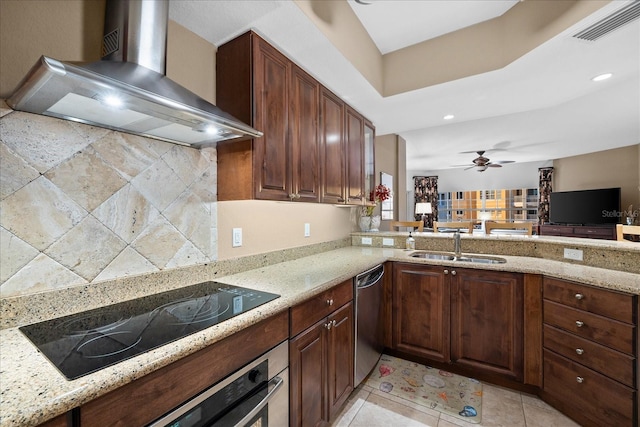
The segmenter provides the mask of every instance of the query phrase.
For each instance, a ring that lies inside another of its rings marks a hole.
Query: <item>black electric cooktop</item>
[[[204,282],[192,286],[165,292],[19,328],[58,369],[66,378],[71,380],[99,370],[227,320],[279,297],[275,294],[213,282]]]

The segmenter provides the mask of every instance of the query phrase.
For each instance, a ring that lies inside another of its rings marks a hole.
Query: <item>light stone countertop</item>
[[[350,246],[214,279],[221,282],[281,294],[280,298],[205,330],[72,381],[67,381],[16,327],[0,330],[0,397],[0,426],[29,426],[36,425],[96,398],[214,343],[238,331],[301,302],[384,261],[409,261],[419,263],[540,274],[571,280],[640,295],[640,274],[631,273],[524,256],[501,256],[508,260],[506,264],[477,264],[409,258],[409,252],[402,249]]]

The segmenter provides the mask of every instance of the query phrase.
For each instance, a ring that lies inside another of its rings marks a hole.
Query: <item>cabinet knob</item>
[[[449,274],[449,270],[445,269],[444,272],[445,275]]]
[[[578,321],[575,322],[576,326],[579,327],[579,328],[584,326],[584,322],[578,320]]]
[[[326,302],[328,306],[332,306],[334,302],[334,300],[332,299],[328,299]]]
[[[577,375],[576,380],[578,383],[582,383],[584,382],[584,378],[580,376],[578,376]]]
[[[453,270],[452,269],[451,274],[455,276],[457,274],[455,270]]]
[[[324,324],[324,327],[328,330],[330,330],[332,326],[332,322],[328,322],[327,324]]]
[[[581,348],[578,348],[575,350],[578,355],[582,355],[584,352],[585,351]]]
[[[575,296],[576,299],[578,300],[582,300],[584,297],[584,295],[580,293],[576,293]]]
[[[334,320],[331,322],[333,327],[335,328],[337,324],[336,320]]]

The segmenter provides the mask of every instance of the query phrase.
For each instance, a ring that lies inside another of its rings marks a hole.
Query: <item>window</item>
[[[439,200],[438,221],[454,221],[458,220],[469,221],[478,221],[484,216],[496,221],[527,221],[536,222],[538,210],[538,189],[533,187],[528,189],[493,189],[470,191],[459,191],[440,193]]]

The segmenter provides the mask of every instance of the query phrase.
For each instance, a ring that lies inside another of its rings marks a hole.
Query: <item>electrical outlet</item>
[[[361,241],[363,245],[372,245],[372,238],[370,237],[362,237],[362,241]]]
[[[565,248],[564,251],[564,258],[565,258],[578,261],[583,261],[583,250]]]
[[[304,226],[304,237],[310,237],[310,225],[309,223],[305,223]]]
[[[242,245],[242,228],[233,228],[232,233],[232,247],[241,247]]]
[[[394,239],[392,238],[383,238],[382,244],[384,245],[382,246],[394,246]]]

